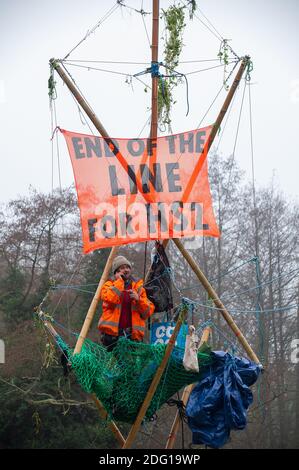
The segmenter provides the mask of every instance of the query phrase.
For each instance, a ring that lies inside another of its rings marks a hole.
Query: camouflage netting
[[[120,338],[113,352],[107,352],[106,348],[89,340],[85,340],[81,353],[73,356],[73,351],[60,339],[60,346],[67,352],[72,369],[79,383],[87,393],[95,393],[106,409],[110,419],[131,423],[135,421],[139,410],[143,402],[152,380],[165,353],[166,345],[162,344],[154,345],[134,342],[124,338]],[[145,417],[148,421],[164,403],[183,387],[189,384],[198,382],[201,376],[201,371],[211,363],[210,349],[205,345],[198,351],[199,374],[184,370],[183,363],[184,350],[179,347],[175,347]]]

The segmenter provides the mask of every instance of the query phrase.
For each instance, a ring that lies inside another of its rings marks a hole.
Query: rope
[[[222,273],[221,273],[219,277],[221,278],[235,271],[236,271],[245,265],[253,261],[255,261],[255,257],[249,259],[237,266]],[[180,289],[183,291],[188,290],[194,289],[193,288],[198,286],[198,284],[196,284],[189,287]],[[218,279],[218,275],[217,277],[211,279],[211,283],[212,282],[217,279]]]
[[[72,98],[74,101],[78,111],[79,116],[81,123],[85,126],[86,124],[88,128],[92,135],[96,135],[95,134],[92,128],[89,123],[88,119],[86,118],[84,110],[80,108],[79,104],[78,103],[72,93],[71,94]]]
[[[97,28],[116,11],[119,6],[119,2],[117,1],[115,5],[108,10],[106,14],[102,17],[90,31],[88,30],[86,34],[70,51],[64,58],[64,60],[68,58],[72,52],[80,46],[90,35],[94,33]]]
[[[148,32],[145,22],[144,18],[144,14],[141,14],[142,21],[144,26],[145,31],[149,45],[149,47],[151,47],[151,43]]]
[[[251,80],[251,73],[253,70],[253,62],[249,59],[247,63],[245,79],[248,82],[252,81]]]
[[[55,129],[54,128],[54,120],[53,111],[52,100],[50,100],[50,104],[51,128],[51,136],[52,134],[51,141],[51,192],[53,196],[54,188],[54,140],[53,142],[54,132],[57,130]]]
[[[287,306],[289,305],[280,308],[272,309],[264,309],[263,312],[266,313],[270,313],[274,312],[283,311],[294,309],[297,309],[299,306],[298,304],[293,304],[295,305]],[[196,301],[191,301],[195,304],[199,306],[208,308],[214,310],[220,311],[224,310],[222,308],[214,307],[210,306],[206,304],[203,304],[195,300]],[[256,313],[256,310],[240,310],[230,309],[230,312],[235,313]]]
[[[241,104],[238,121],[236,133],[233,150],[231,163],[229,171],[229,175],[226,193],[225,194],[225,198],[223,206],[223,212],[224,214],[226,204],[227,202],[229,191],[233,165],[235,157],[235,152],[237,144],[241,119],[243,109],[244,101],[246,87],[246,83],[245,81],[243,92]]]
[[[233,295],[228,297],[228,299],[225,295],[224,298],[227,300],[229,300],[233,298],[241,295],[244,293],[250,292],[250,291],[258,289],[259,287],[271,284],[279,279],[289,275],[295,272],[299,272],[299,268],[296,268],[288,273],[284,274],[281,275],[268,281],[266,281],[262,283],[261,284],[245,290]],[[296,277],[295,275],[294,278]]]
[[[213,29],[220,39],[221,40],[223,41],[223,37],[211,22],[203,12],[198,6],[197,4],[197,9],[207,21]]]
[[[72,280],[80,266],[81,263],[83,259],[83,255],[81,254],[78,260],[74,270],[70,278],[69,282],[70,284]],[[54,315],[61,302],[63,297],[64,297],[64,292],[60,297],[52,313],[52,315]]]
[[[90,108],[92,109],[92,108],[88,101],[82,92],[80,88],[70,73],[65,66],[63,62],[62,65],[62,66],[67,74],[68,74],[69,78],[73,81],[74,84],[77,88],[83,98]],[[118,181],[118,183],[120,183],[118,178],[117,173],[116,173],[114,177],[114,181]],[[105,200],[107,193],[108,195],[109,189],[108,187],[107,190],[103,197],[103,200]],[[94,133],[93,134],[94,136]]]
[[[217,68],[224,67],[224,64],[220,64],[220,66],[218,63],[218,65],[202,69],[193,71],[192,72],[188,72],[184,74],[185,76],[199,73],[206,71],[212,70]],[[233,63],[235,62],[232,62],[229,64]]]
[[[197,129],[200,128],[201,125],[205,118],[209,112],[210,110],[213,106],[217,99],[224,87],[224,85],[222,85],[220,89],[217,93],[214,99],[204,115],[198,125],[197,124]]]
[[[211,29],[206,23],[197,16],[195,12],[193,14],[196,19],[197,17],[197,20],[201,22],[205,27],[206,28],[221,42],[222,40],[222,36],[221,36],[216,32]],[[186,6],[184,7],[188,7],[184,1],[183,4]]]
[[[56,131],[56,137],[55,135],[56,143],[57,161],[58,166],[58,170],[59,186],[61,192],[62,190],[61,175],[60,156],[59,141],[58,134]],[[57,121],[56,105],[55,101],[53,101],[54,115],[55,125],[55,129],[58,128]]]
[[[211,27],[211,28],[202,20],[199,18],[195,12],[193,14],[197,20],[201,22],[205,28],[209,30],[220,42],[223,42],[225,40],[224,37],[223,37],[212,23],[198,6],[198,3],[197,5],[197,9],[209,24]],[[227,45],[231,52],[234,56],[236,58],[239,60],[240,59],[238,55],[235,52],[230,45]]]
[[[143,275],[143,279],[145,279],[146,273],[146,269],[147,253],[147,247],[148,243],[146,240],[145,244],[144,253],[144,266]]]
[[[78,64],[73,64],[75,63],[68,62],[68,66],[70,66],[87,69],[88,70],[94,70],[108,73],[115,74],[127,77],[133,77],[135,76],[128,73],[120,72],[112,70],[98,68],[96,67],[87,66]]]
[[[210,110],[213,106],[221,92],[224,88],[224,84],[223,83],[220,89],[217,93],[213,101],[209,107],[199,123],[196,128],[197,129],[199,129],[202,123],[209,112]],[[166,176],[166,177],[163,182],[163,187],[167,180],[170,173],[170,171],[169,171]],[[182,152],[177,159],[176,162],[177,163],[179,162],[183,154]],[[235,66],[231,72],[231,74],[236,66],[235,64]],[[228,78],[229,80],[229,77]]]
[[[124,61],[114,61],[96,60],[78,59],[74,59],[68,60],[62,59],[63,62],[67,63],[67,64],[71,62],[94,63],[112,64],[125,65],[147,65],[150,63],[148,62]],[[219,62],[219,58],[214,58],[212,59],[202,59],[183,61],[179,61],[179,64],[200,63],[207,62]],[[234,62],[235,58],[231,57],[229,58],[230,62]]]

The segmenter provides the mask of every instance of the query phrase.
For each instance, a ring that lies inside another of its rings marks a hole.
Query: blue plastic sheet
[[[247,410],[253,400],[253,396],[249,387],[254,384],[258,377],[262,367],[244,358],[239,358],[224,352],[218,351],[212,353],[214,361],[212,365],[203,373],[203,377],[193,390],[190,396],[186,409],[186,414],[188,418],[188,423],[193,435],[193,444],[204,444],[210,447],[218,448],[223,446],[228,441],[231,429],[244,429],[246,425]]]

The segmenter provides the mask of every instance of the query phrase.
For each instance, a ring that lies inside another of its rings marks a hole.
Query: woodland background
[[[43,309],[66,328],[65,339],[73,345],[74,339],[72,332],[79,331],[109,251],[101,250],[82,256],[79,216],[74,189],[55,190],[51,195],[40,193],[31,188],[29,196],[13,200],[1,207],[0,220],[0,337],[5,343],[5,363],[0,365],[0,448],[115,448],[117,444],[106,423],[100,421],[97,412],[88,396],[82,391],[72,375],[64,377],[60,361],[60,354],[39,324],[34,311],[50,289]],[[265,366],[265,371],[259,381],[253,388],[255,400],[248,413],[248,424],[245,430],[232,433],[227,448],[299,448],[299,362],[292,360],[292,341],[299,339],[298,228],[298,204],[281,194],[274,177],[268,187],[256,189],[253,204],[253,188],[246,180],[232,157],[227,158],[214,154],[209,159],[209,172],[215,212],[222,234],[220,239],[205,238],[200,248],[193,250],[192,254],[207,276]],[[193,317],[196,326],[209,319],[213,325],[211,342],[213,349],[232,350],[237,354],[242,354],[225,323],[212,308],[206,295],[192,272],[173,245],[169,244],[168,253],[175,277],[174,294],[177,305],[181,294],[199,302]],[[165,405],[158,414],[158,420],[142,428],[135,446],[146,448],[163,448],[167,439],[175,410]],[[133,261],[135,272],[143,276],[146,264],[149,268],[151,243],[145,254],[144,245],[134,244],[119,251]],[[191,434],[185,423],[183,435],[179,433],[176,448],[188,447],[191,442]],[[100,311],[100,307],[89,336],[96,341],[100,341],[96,326]],[[120,424],[121,429],[126,433],[127,425]]]

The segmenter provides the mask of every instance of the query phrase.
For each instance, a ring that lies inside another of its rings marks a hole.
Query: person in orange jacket
[[[146,320],[154,311],[154,304],[148,299],[144,288],[142,279],[136,280],[131,276],[132,268],[131,263],[123,256],[118,256],[113,260],[112,269],[114,278],[107,281],[102,287],[100,296],[102,301],[102,308],[103,312],[98,323],[98,327],[102,335],[101,339],[104,346],[110,351],[115,347],[116,343],[120,336],[125,336],[134,341],[142,341],[143,339],[146,327]]]

